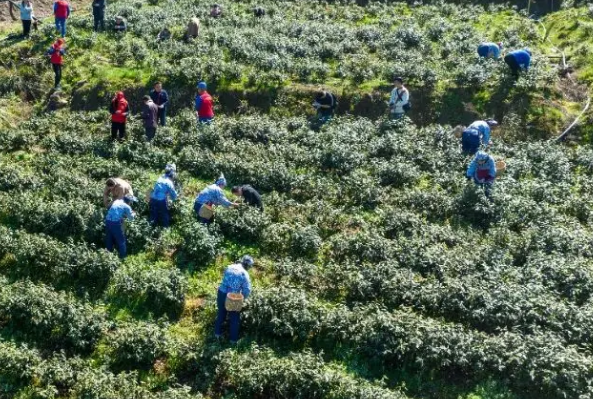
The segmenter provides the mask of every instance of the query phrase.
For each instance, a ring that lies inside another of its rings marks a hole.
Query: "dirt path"
[[[52,12],[54,0],[32,0],[34,9],[34,15],[39,18],[44,18],[52,15],[53,11]],[[8,3],[1,2],[0,5],[0,27],[4,27],[14,22],[10,15]],[[82,10],[90,3],[90,0],[83,2],[79,1],[71,2],[71,4],[73,11]],[[19,15],[19,11],[15,9],[14,14],[18,22]],[[13,0],[18,2],[21,0]]]

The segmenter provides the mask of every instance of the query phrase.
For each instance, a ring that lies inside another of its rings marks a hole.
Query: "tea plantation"
[[[553,140],[578,116],[588,97],[591,71],[593,16],[581,2],[546,5],[534,2],[528,15],[525,4],[431,1],[421,3],[382,1],[222,1],[223,17],[209,18],[210,2],[203,0],[115,0],[107,6],[107,23],[117,14],[127,18],[128,33],[94,33],[91,9],[77,8],[69,20],[62,90],[52,97],[53,74],[44,53],[56,38],[51,16],[26,40],[20,39],[18,22],[4,29],[0,49],[0,398],[176,399],[205,398],[316,399],[584,399],[593,397],[593,153],[588,111],[564,143]],[[256,259],[250,274],[255,288],[242,313],[241,338],[237,346],[213,337],[217,289],[225,267],[248,252]],[[496,180],[490,196],[464,177],[470,158],[462,154],[451,127],[494,116],[501,124],[488,151],[508,167]],[[139,113],[142,98],[159,79],[172,97],[167,127],[159,127],[153,143],[146,143],[140,119],[131,117],[126,141],[110,141],[108,104],[115,91],[125,91],[133,116]],[[126,225],[129,255],[123,262],[104,249],[103,189],[106,179],[117,175],[130,182],[140,201],[133,206],[139,217]],[[195,195],[223,171],[230,185],[250,184],[262,192],[265,213],[246,207],[218,210],[215,223],[207,227],[197,222],[192,208]],[[172,204],[172,227],[166,230],[149,225],[146,195],[169,161],[177,164],[180,199]],[[479,59],[475,47],[482,41],[503,41],[506,50],[529,47],[534,55],[532,68],[515,82],[503,61]],[[309,125],[314,92],[320,85],[333,91],[341,101],[336,117],[316,132]],[[404,76],[414,108],[403,120],[391,121],[385,115],[393,76]],[[216,99],[216,120],[211,126],[197,126],[192,108],[195,84],[205,79]],[[201,18],[201,36],[188,44],[182,37],[190,16]],[[574,73],[558,73],[563,50]],[[173,33],[170,41],[157,41],[156,36],[165,25]],[[250,10],[260,4],[267,16],[256,19]]]

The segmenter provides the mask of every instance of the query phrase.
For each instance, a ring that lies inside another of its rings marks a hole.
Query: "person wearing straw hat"
[[[209,224],[213,222],[214,218],[214,211],[213,207],[216,205],[221,205],[225,207],[237,207],[238,203],[229,201],[224,194],[223,189],[227,184],[227,182],[223,174],[221,173],[220,177],[212,184],[203,189],[198,195],[194,203],[194,210],[199,221],[205,224]]]
[[[498,59],[503,46],[502,42],[494,43],[490,42],[486,42],[480,44],[477,49],[478,55],[483,58],[491,58]]]
[[[115,245],[117,247],[119,258],[124,259],[127,255],[126,238],[123,225],[124,219],[133,220],[135,216],[135,214],[132,210],[130,205],[138,200],[133,195],[127,195],[122,199],[118,199],[113,202],[107,213],[105,221],[106,229],[106,247],[109,252],[112,252]]]
[[[218,339],[222,338],[223,330],[223,325],[228,315],[230,334],[230,342],[235,345],[239,339],[240,319],[240,312],[243,305],[243,301],[250,295],[252,287],[248,271],[254,264],[253,257],[246,255],[238,262],[230,265],[226,268],[220,285],[217,292],[217,316],[215,324],[215,337]]]
[[[486,189],[486,194],[489,195],[489,191],[496,177],[496,164],[494,158],[485,152],[483,151],[478,151],[468,167],[466,175],[467,179],[472,179],[478,185],[484,186]]]
[[[174,181],[176,177],[176,165],[172,163],[166,165],[165,171],[164,175],[158,178],[150,195],[150,200],[149,204],[150,212],[150,220],[151,224],[156,225],[160,223],[161,226],[166,228],[169,227],[170,221],[170,217],[167,202],[169,196],[173,202],[177,199],[178,195],[174,185]]]

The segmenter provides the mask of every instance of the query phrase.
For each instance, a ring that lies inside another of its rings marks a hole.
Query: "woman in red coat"
[[[124,98],[124,93],[120,91],[116,93],[115,97],[112,99],[110,107],[111,119],[111,135],[113,141],[117,139],[122,140],[125,138],[126,130],[126,122],[129,111],[128,101]]]
[[[50,58],[50,60],[55,76],[55,83],[54,88],[56,89],[60,88],[60,85],[62,74],[63,55],[65,54],[65,42],[63,38],[59,38],[52,46],[48,51],[47,54]]]

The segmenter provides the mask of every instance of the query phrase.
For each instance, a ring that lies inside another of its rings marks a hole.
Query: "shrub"
[[[53,349],[61,349],[78,352],[89,352],[98,340],[104,328],[105,314],[87,303],[77,300],[71,295],[53,290],[42,285],[36,285],[27,281],[20,281],[9,285],[5,280],[0,282],[0,319],[7,330],[26,339],[31,340],[46,348]]]
[[[182,229],[184,240],[181,246],[181,250],[185,252],[189,260],[199,266],[204,267],[212,263],[220,252],[221,238],[211,229],[199,222],[195,221],[183,225]]]
[[[137,312],[150,312],[156,316],[167,315],[171,320],[179,316],[183,308],[187,283],[186,279],[177,268],[165,268],[154,265],[145,266],[137,262],[128,262],[116,272],[110,285],[109,294],[111,301],[115,303],[119,302]]]
[[[107,346],[104,360],[109,364],[112,369],[117,370],[150,369],[156,360],[166,355],[166,350],[169,343],[169,339],[164,326],[160,326],[152,323],[144,322],[136,322],[132,323],[120,323],[115,330],[108,335],[108,339],[105,343]]]

